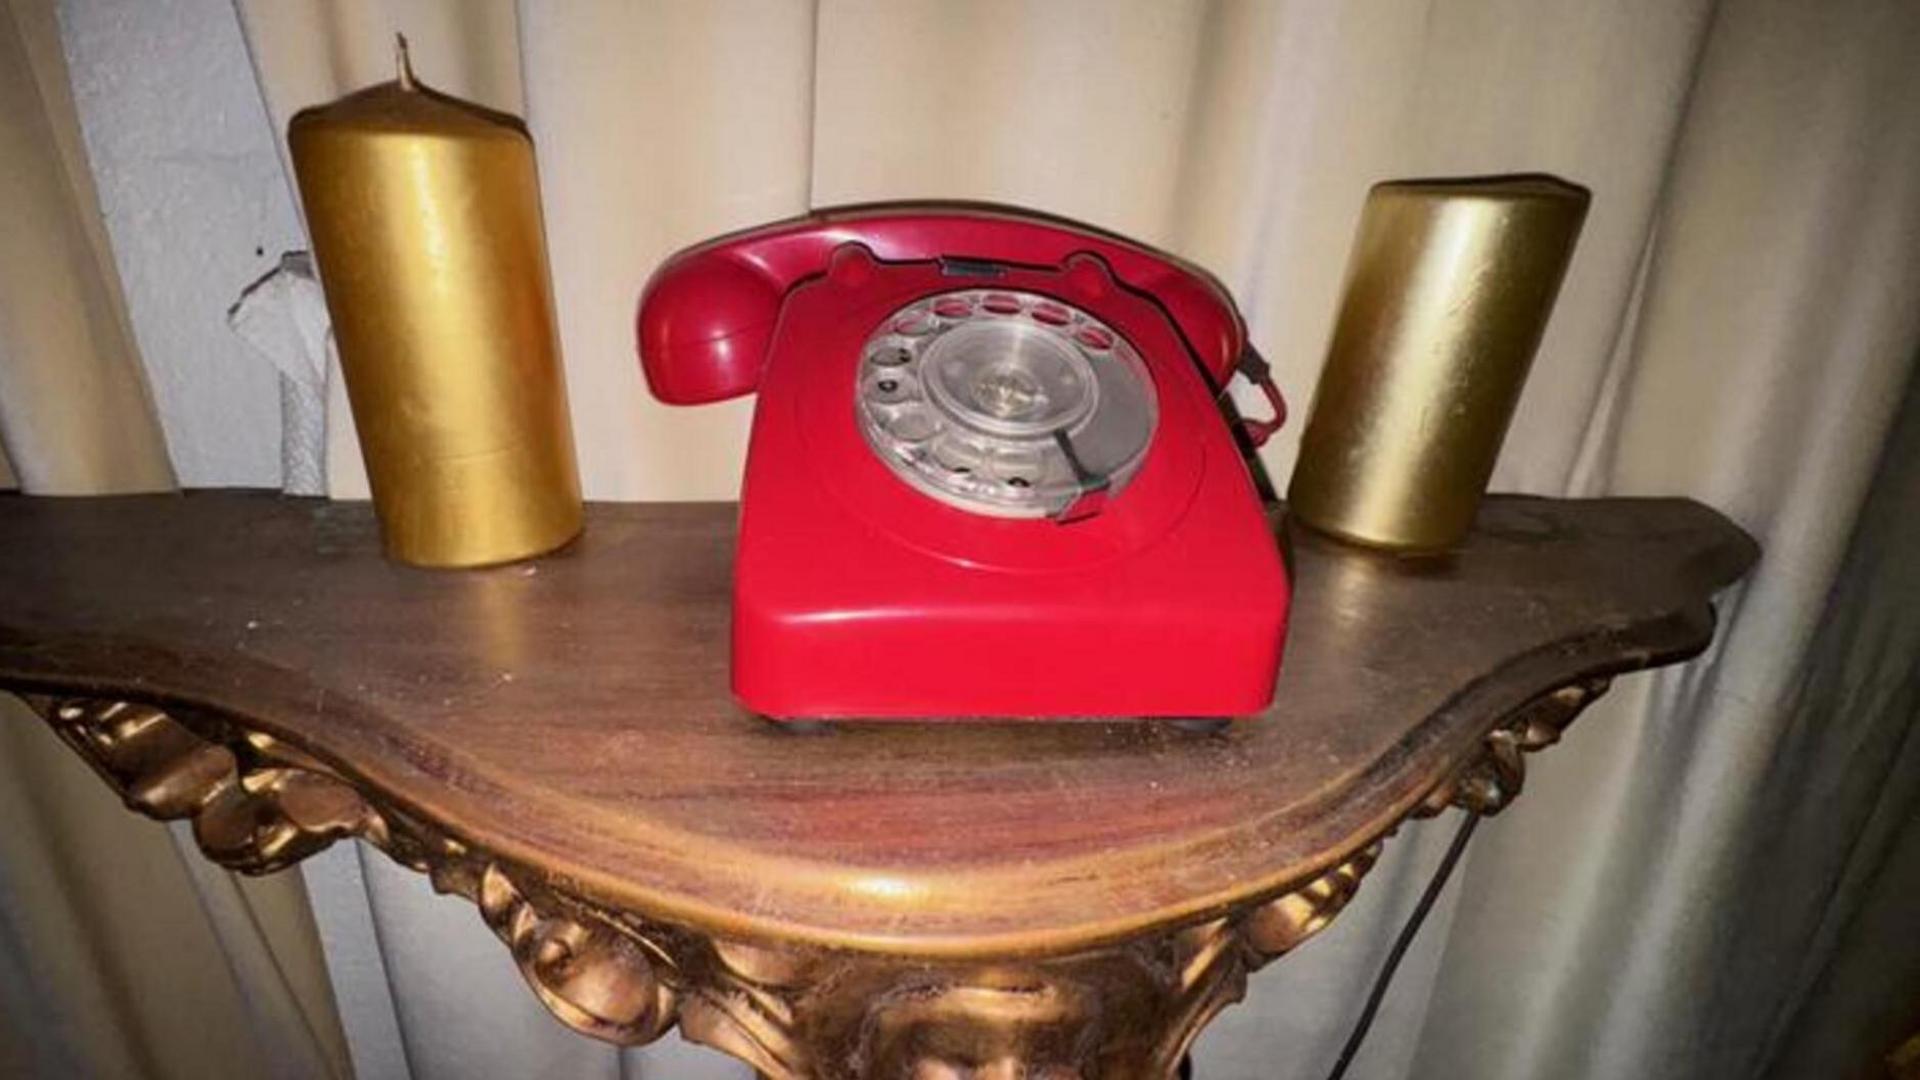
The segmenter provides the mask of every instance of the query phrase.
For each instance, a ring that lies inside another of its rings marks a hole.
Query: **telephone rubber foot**
[[[831,733],[835,724],[830,720],[808,719],[784,719],[762,715],[760,719],[783,733],[798,736],[818,736]]]

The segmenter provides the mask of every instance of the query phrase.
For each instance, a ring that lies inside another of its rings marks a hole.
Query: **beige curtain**
[[[127,324],[75,116],[52,3],[45,0],[8,0],[0,14],[0,214],[0,448],[27,491],[68,494],[166,489],[174,482]]]
[[[575,423],[587,491],[597,498],[729,497],[735,490],[752,403],[670,410],[649,400],[631,355],[631,305],[650,268],[677,245],[814,206],[877,198],[956,197],[1021,202],[1132,234],[1200,260],[1229,283],[1290,394],[1304,407],[1320,364],[1355,216],[1368,183],[1395,176],[1551,171],[1592,187],[1595,206],[1496,477],[1496,486],[1551,494],[1686,493],[1725,508],[1766,544],[1764,565],[1723,607],[1723,635],[1710,656],[1678,672],[1627,680],[1536,767],[1525,799],[1485,830],[1407,965],[1355,1076],[1665,1077],[1834,1074],[1863,1060],[1920,993],[1920,973],[1900,949],[1875,948],[1920,857],[1912,738],[1920,600],[1896,553],[1912,549],[1914,473],[1882,453],[1920,344],[1920,7],[1869,0],[1428,0],[974,3],[907,2],[607,3],[488,0],[235,0],[273,131],[300,107],[390,76],[392,31],[407,32],[423,80],[528,118],[536,138]],[[307,873],[356,1070],[362,1076],[743,1075],[711,1054],[670,1045],[623,1056],[569,1035],[542,1016],[472,912],[377,858],[342,848]],[[1225,1015],[1195,1053],[1206,1080],[1323,1075],[1379,961],[1446,837],[1430,824],[1398,837],[1351,911],[1326,934],[1255,980],[1249,1003]],[[1290,470],[1298,425],[1265,451],[1274,477]],[[25,478],[13,412],[0,401],[0,432]]]
[[[717,232],[839,203],[903,197],[986,198],[1043,207],[1164,245],[1212,267],[1236,289],[1260,343],[1302,404],[1318,369],[1357,209],[1369,183],[1391,176],[1542,170],[1586,182],[1599,196],[1516,431],[1505,486],[1565,489],[1589,417],[1595,413],[1655,214],[1708,23],[1706,0],[1597,6],[1579,2],[1371,3],[866,3],[564,4],[494,0],[239,0],[250,46],[276,131],[300,108],[392,74],[392,33],[407,33],[422,77],[455,93],[527,115],[536,135],[585,487],[597,498],[718,498],[735,492],[751,403],[683,411],[652,402],[632,361],[631,312],[638,286],[661,256]],[[1297,440],[1297,424],[1268,449],[1268,466],[1284,478]]]
[[[302,1077],[346,1076],[350,1068],[305,895],[293,878],[246,881],[201,861],[190,836],[134,817],[16,698],[0,694],[0,951],[0,1076],[181,1077],[219,1075]],[[0,480],[35,494],[72,495],[170,489],[173,477],[125,316],[69,91],[54,6],[41,0],[9,0],[0,7],[0,448]]]

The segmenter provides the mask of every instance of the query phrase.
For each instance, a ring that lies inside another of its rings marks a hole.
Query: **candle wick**
[[[396,33],[395,57],[396,61],[398,86],[403,90],[411,91],[416,88],[415,78],[411,66],[408,42],[404,34]]]

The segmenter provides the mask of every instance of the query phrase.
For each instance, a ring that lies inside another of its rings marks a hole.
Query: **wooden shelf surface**
[[[1063,953],[1198,919],[1304,884],[1349,860],[1422,805],[1450,799],[1487,752],[1488,733],[1567,688],[1694,654],[1712,637],[1710,598],[1756,559],[1753,542],[1714,510],[1680,499],[1570,501],[1492,497],[1464,550],[1444,559],[1408,559],[1354,549],[1281,524],[1296,587],[1289,644],[1274,706],[1220,734],[1196,734],[1159,723],[842,724],[823,734],[794,735],[740,711],[728,695],[728,595],[735,507],[715,504],[594,504],[581,540],[545,560],[478,571],[420,571],[384,561],[369,508],[253,492],[94,499],[0,498],[0,685],[32,693],[149,702],[201,733],[232,724],[294,748],[399,814],[538,877],[557,894],[739,939],[945,958]],[[933,663],[932,657],[876,658],[876,678],[888,663]]]

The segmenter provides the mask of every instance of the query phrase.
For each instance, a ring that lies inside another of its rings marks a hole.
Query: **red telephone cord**
[[[1241,418],[1240,430],[1255,449],[1261,447],[1282,428],[1289,414],[1284,398],[1272,378],[1270,366],[1250,343],[1243,352],[1236,367],[1265,397],[1274,415],[1267,419]]]

